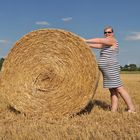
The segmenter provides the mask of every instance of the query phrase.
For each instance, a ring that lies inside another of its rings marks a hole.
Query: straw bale
[[[91,51],[80,37],[71,32],[59,29],[40,29],[31,32],[25,35],[15,43],[5,59],[2,69],[1,80],[0,84],[1,90],[2,95],[9,105],[16,110],[28,114],[41,115],[45,114],[52,117],[67,115],[70,115],[78,112],[85,107],[92,98],[95,92],[97,85],[99,77],[99,72],[95,57]]]

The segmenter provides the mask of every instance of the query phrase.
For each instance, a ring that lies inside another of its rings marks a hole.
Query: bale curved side
[[[32,114],[46,114],[53,117],[57,116],[70,115],[74,113],[78,112],[85,107],[92,97],[95,92],[97,86],[99,74],[98,68],[95,57],[87,46],[81,38],[74,34],[70,32],[58,29],[41,29],[30,32],[17,41],[9,53],[7,57],[4,62],[2,69],[1,82],[1,92],[8,102],[8,104],[17,110],[25,113]]]

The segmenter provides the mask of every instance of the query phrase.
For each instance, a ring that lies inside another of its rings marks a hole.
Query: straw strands
[[[29,33],[24,36],[15,43],[4,62],[2,68],[0,85],[1,87],[0,92],[5,100],[7,105],[18,111],[26,114],[41,115],[45,114],[50,117],[58,117],[75,114],[85,107],[92,98],[95,92],[97,85],[99,77],[99,72],[95,57],[91,51],[80,37],[70,32],[58,29],[39,29],[41,30],[36,30]]]

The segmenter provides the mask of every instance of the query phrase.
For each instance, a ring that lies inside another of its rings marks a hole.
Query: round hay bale
[[[52,117],[56,117],[66,115],[70,115],[78,112],[85,107],[92,97],[95,92],[97,86],[99,74],[98,68],[95,57],[87,46],[81,38],[74,34],[70,32],[58,29],[41,29],[30,32],[17,41],[9,53],[3,64],[1,78],[1,92],[6,99],[9,105],[18,111],[23,112],[29,114],[34,114],[39,115],[46,114]]]

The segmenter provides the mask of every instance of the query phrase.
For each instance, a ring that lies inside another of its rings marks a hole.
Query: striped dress
[[[122,83],[120,79],[120,65],[118,61],[118,54],[119,50],[118,46],[118,42],[117,41],[116,46],[112,47],[108,46],[103,47],[100,52],[100,56],[98,64],[99,64],[99,68],[101,71],[103,75],[103,84],[104,88],[116,88],[122,86]]]

